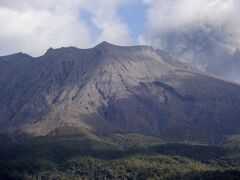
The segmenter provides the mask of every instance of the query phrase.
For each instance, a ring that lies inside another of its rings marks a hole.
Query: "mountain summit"
[[[12,134],[25,133],[35,135],[46,135],[62,127],[73,127],[90,131],[100,135],[105,135],[113,133],[138,133],[176,140],[192,140],[206,142],[216,142],[228,135],[240,133],[240,86],[202,73],[188,65],[179,61],[162,51],[146,46],[132,46],[126,47],[118,46],[103,42],[95,47],[88,49],[80,49],[73,47],[54,49],[50,48],[44,56],[33,58],[24,54],[17,54],[0,57],[0,134]]]

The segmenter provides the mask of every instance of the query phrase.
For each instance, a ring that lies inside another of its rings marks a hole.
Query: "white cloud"
[[[33,55],[39,55],[44,53],[48,47],[53,47],[68,46],[73,45],[77,46],[90,45],[90,37],[89,30],[85,23],[68,14],[56,14],[49,11],[37,11],[31,10],[20,12],[15,11],[6,9],[0,9],[0,22],[3,28],[0,29],[0,43],[1,49],[5,51],[5,53],[12,53],[18,51],[23,51]]]
[[[101,30],[101,33],[97,39],[97,43],[101,42],[102,41],[108,41],[112,43],[124,45],[130,44],[132,40],[131,41],[130,32],[128,26],[126,23],[121,21],[117,14],[117,7],[118,7],[127,3],[130,3],[130,0],[105,0],[103,4],[103,1],[96,1],[92,0],[88,1],[87,8],[93,15],[91,19],[95,26]],[[93,6],[94,3],[94,8]]]
[[[117,8],[122,5],[129,2],[126,0],[121,1],[119,0],[103,0],[101,1],[95,0],[17,0],[13,1],[1,0],[0,3],[0,22],[1,26],[0,31],[0,55],[4,55],[21,51],[29,54],[35,56],[41,55],[50,47],[74,46],[84,48],[94,45],[102,40],[106,40],[115,43],[126,44],[130,43],[130,39],[128,26],[119,19],[117,12]],[[80,14],[82,11],[86,11],[90,13],[92,22],[100,31],[100,33],[96,40],[91,37],[94,30],[86,21],[86,19],[81,18]]]
[[[146,25],[146,31],[138,39],[140,43],[150,44],[160,48],[162,48],[179,57],[198,66],[216,74],[230,78],[231,73],[235,69],[226,68],[230,60],[233,61],[231,57],[233,55],[240,49],[240,23],[239,19],[240,15],[240,0],[157,0],[143,0],[149,7],[147,14],[148,21]],[[240,61],[235,59],[234,61]],[[240,72],[238,74],[240,77]]]

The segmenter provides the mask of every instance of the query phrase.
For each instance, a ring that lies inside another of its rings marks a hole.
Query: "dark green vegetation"
[[[63,128],[51,133],[48,137],[28,138],[13,140],[7,140],[2,138],[0,146],[0,179],[96,179],[240,179],[240,149],[236,146],[227,146],[235,137],[229,138],[230,141],[225,143],[224,146],[213,146],[194,144],[167,143],[161,139],[135,134],[122,135],[116,134],[109,137],[100,138],[88,132],[81,132],[76,129]]]

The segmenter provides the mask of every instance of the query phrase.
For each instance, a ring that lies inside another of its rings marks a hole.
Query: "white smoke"
[[[231,64],[237,64],[236,61],[240,61],[240,59],[236,59],[238,53],[240,48],[240,1],[238,0],[160,0],[143,0],[149,7],[147,14],[148,21],[146,25],[146,30],[139,38],[139,42],[142,44],[147,44],[164,49],[177,56],[195,65],[201,69],[211,72],[228,79],[239,79],[240,75],[239,66],[238,67]],[[234,78],[232,77],[234,73]]]

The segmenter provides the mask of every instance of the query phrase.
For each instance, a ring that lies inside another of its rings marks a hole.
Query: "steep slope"
[[[38,58],[32,58],[24,54],[17,54],[0,58],[0,66],[1,70],[0,77],[0,121],[1,133],[19,133],[23,132],[38,135],[46,135],[57,128],[65,126],[74,126],[94,132],[100,135],[115,133],[140,133],[178,140],[192,140],[212,142],[216,142],[227,135],[240,134],[240,86],[201,73],[187,65],[179,62],[162,51],[145,46],[121,47],[104,42],[93,48],[89,49],[78,49],[73,47],[56,49],[49,49],[46,54]]]

